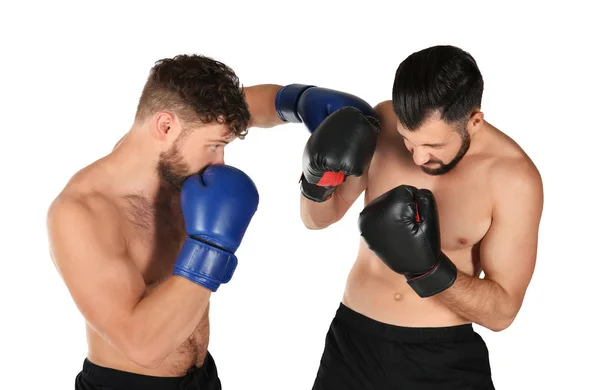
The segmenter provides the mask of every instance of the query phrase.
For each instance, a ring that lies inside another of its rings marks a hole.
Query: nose
[[[426,163],[430,160],[430,154],[426,152],[420,148],[414,148],[413,153],[413,161],[414,161],[416,165],[420,166]]]
[[[216,156],[213,162],[215,164],[225,164],[224,159],[224,155],[225,154],[221,153]]]

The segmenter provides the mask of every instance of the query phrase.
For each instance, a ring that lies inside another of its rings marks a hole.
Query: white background
[[[0,352],[2,389],[70,389],[86,354],[84,323],[48,256],[45,216],[48,205],[74,172],[109,152],[117,140],[129,129],[146,75],[156,59],[183,53],[201,53],[225,62],[235,70],[245,86],[262,83],[308,83],[353,93],[374,104],[390,98],[395,68],[408,54],[435,44],[454,44],[475,56],[485,79],[483,108],[487,120],[518,141],[539,167],[544,181],[545,197],[537,268],[519,316],[510,328],[497,334],[476,326],[488,344],[495,383],[498,389],[557,388],[592,388],[597,380],[598,322],[592,317],[598,310],[598,196],[591,186],[598,183],[598,47],[598,20],[584,2],[569,1],[557,6],[477,2],[401,2],[397,1],[329,2],[213,2],[145,2],[136,7],[124,2],[20,2],[2,7],[0,80],[1,258],[2,263]],[[340,223],[322,231],[307,231],[300,221],[298,209],[301,154],[309,133],[299,124],[268,129],[251,129],[247,140],[235,142],[226,149],[226,162],[241,168],[255,180],[261,195],[261,204],[238,254],[240,263],[233,280],[213,295],[210,349],[215,358],[225,389],[311,389],[328,327],[340,300],[358,245],[357,215],[362,207],[362,197]]]

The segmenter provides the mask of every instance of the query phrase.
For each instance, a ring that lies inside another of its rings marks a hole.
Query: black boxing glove
[[[330,198],[338,185],[345,181],[347,176],[360,176],[373,157],[379,131],[379,123],[376,118],[363,114],[359,109],[352,107],[344,107],[336,111],[324,119],[308,140],[304,150],[303,159],[303,173],[301,179],[301,193],[307,198],[316,202],[324,202]]]
[[[406,185],[402,185],[383,194],[365,206],[359,217],[359,227],[361,234],[369,248],[387,265],[394,271],[405,276],[408,283],[420,297],[430,297],[452,286],[457,277],[457,269],[453,262],[441,251],[438,215],[435,199],[431,191]]]

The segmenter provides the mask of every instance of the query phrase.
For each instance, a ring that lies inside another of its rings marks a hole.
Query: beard
[[[440,160],[431,160],[427,163],[436,163],[438,167],[432,168],[425,166],[421,166],[422,171],[429,175],[435,176],[440,175],[447,173],[453,169],[462,159],[470,148],[470,144],[471,140],[470,136],[466,130],[463,132],[461,132],[461,146],[459,150],[456,155],[449,163],[445,164]]]
[[[188,166],[184,161],[179,151],[179,140],[177,140],[171,148],[166,152],[161,153],[157,167],[157,171],[161,181],[169,184],[179,191],[182,186],[184,181],[189,175],[190,170]]]

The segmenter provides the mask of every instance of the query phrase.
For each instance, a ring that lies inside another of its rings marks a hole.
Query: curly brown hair
[[[158,60],[152,68],[140,98],[135,119],[142,120],[155,113],[163,110],[175,112],[186,126],[190,126],[212,123],[226,124],[230,132],[239,138],[243,138],[246,134],[250,118],[250,114],[243,90],[235,73],[232,69],[223,63],[202,55],[182,55]]]

